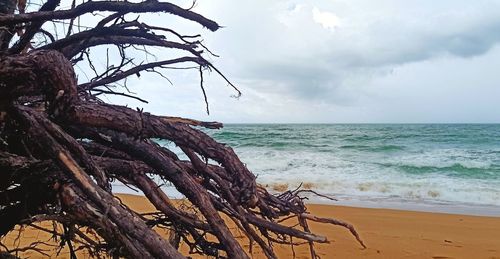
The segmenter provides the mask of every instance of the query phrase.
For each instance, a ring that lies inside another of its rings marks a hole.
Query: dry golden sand
[[[431,258],[435,259],[456,258],[477,258],[500,259],[500,217],[485,217],[405,211],[382,209],[373,209],[323,205],[309,205],[310,211],[318,216],[333,217],[351,222],[360,233],[368,248],[363,250],[350,234],[344,228],[315,224],[310,225],[313,231],[328,236],[332,243],[328,244],[317,245],[317,249],[322,258]],[[145,212],[153,211],[153,207],[141,196],[127,195],[120,195],[121,199],[134,209]],[[280,258],[292,258],[292,253],[289,247],[276,247],[277,252]],[[23,243],[31,238],[47,236],[34,230],[28,230],[23,235]],[[295,247],[296,258],[307,258],[309,254],[308,247]],[[262,258],[262,252],[254,252],[254,258]],[[30,258],[40,258],[37,254],[30,253]],[[242,240],[243,244],[248,248],[246,240]]]

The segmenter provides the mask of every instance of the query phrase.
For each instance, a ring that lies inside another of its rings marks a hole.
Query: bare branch
[[[48,11],[11,15],[0,16],[0,25],[11,25],[29,22],[41,22],[50,20],[73,19],[84,14],[91,13],[99,11],[104,12],[119,12],[124,14],[129,13],[166,12],[198,23],[212,31],[219,29],[219,25],[215,22],[206,18],[201,15],[191,11],[183,9],[176,5],[164,2],[159,2],[156,0],[148,0],[140,3],[122,2],[98,1],[89,1],[77,6],[74,9],[57,11],[52,12]]]

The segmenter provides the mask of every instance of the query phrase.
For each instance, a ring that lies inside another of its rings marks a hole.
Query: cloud
[[[340,24],[340,20],[334,13],[328,12],[324,12],[320,11],[317,7],[312,8],[313,20],[317,23],[321,24],[324,28],[329,29],[334,29],[334,28],[339,26]]]
[[[453,87],[436,85],[436,73],[444,78],[463,76],[446,73],[464,73],[470,70],[476,71],[476,96],[488,96],[487,82],[481,79],[481,67],[475,68],[470,66],[489,66],[475,60],[484,56],[497,55],[493,51],[500,40],[500,3],[496,1],[467,1],[463,0],[423,1],[400,1],[392,0],[370,1],[353,0],[323,1],[316,0],[244,1],[216,0],[197,3],[197,11],[220,22],[225,28],[215,33],[204,32],[205,43],[222,57],[213,60],[245,93],[239,102],[227,97],[232,93],[214,74],[208,83],[214,87],[208,89],[214,115],[229,121],[282,121],[286,119],[297,121],[349,121],[378,119],[396,121],[424,120],[416,104],[404,115],[398,112],[391,112],[387,104],[402,105],[388,100],[397,91],[402,103],[411,103],[411,96],[404,95],[418,89],[419,93],[434,92],[430,87],[446,89],[446,97],[453,101],[454,89],[469,88],[470,80],[457,81]],[[174,83],[190,88],[191,94],[196,88],[196,76],[173,76]],[[188,23],[171,23],[179,29],[198,32],[200,28]],[[201,102],[198,96],[190,98],[186,92],[180,100],[188,103]],[[204,116],[198,112],[182,110],[183,115]],[[428,70],[421,69],[422,64],[437,70],[431,77]],[[456,63],[464,64],[461,69],[449,69]],[[402,68],[410,69],[403,76],[399,74]],[[407,80],[412,77],[419,83],[409,84]],[[237,105],[229,113],[226,105]],[[296,116],[289,116],[289,111],[294,111]],[[499,79],[489,78],[495,82],[500,83]],[[421,94],[418,98],[431,98]],[[321,113],[337,113],[331,116]],[[381,82],[392,86],[384,87]],[[437,105],[435,99],[428,99]]]
[[[256,84],[256,88],[263,86],[260,90],[273,92],[280,89],[304,98],[322,96],[335,99],[336,89],[352,81],[352,78],[364,78],[379,74],[403,64],[422,61],[448,55],[466,58],[484,54],[500,40],[500,13],[479,4],[473,8],[467,6],[450,8],[434,7],[430,4],[415,13],[411,8],[390,9],[384,5],[363,7],[357,0],[350,4],[345,2],[341,5],[316,6],[319,2],[312,3],[308,1],[282,2],[275,4],[265,3],[257,1],[254,8],[249,7],[243,12],[229,12],[221,18],[228,21],[231,38],[222,37],[216,40],[224,42],[215,46],[222,49],[228,48],[224,54],[225,58],[237,57],[240,63],[240,70],[235,72],[237,76],[247,79],[262,80],[262,84]],[[266,86],[273,83],[278,87],[270,88]],[[232,48],[227,46],[226,42],[232,42]],[[252,19],[258,13],[259,20]],[[356,10],[357,13],[351,13],[347,10]],[[341,18],[344,25],[338,26]],[[384,1],[385,5],[389,5],[390,1]],[[335,15],[336,10],[343,14]],[[451,7],[453,2],[448,1]]]

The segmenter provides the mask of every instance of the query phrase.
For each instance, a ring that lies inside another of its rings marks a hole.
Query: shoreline
[[[308,210],[316,216],[335,218],[351,223],[356,229],[367,246],[367,249],[361,248],[349,231],[341,227],[311,222],[310,226],[313,232],[328,237],[330,244],[315,244],[318,254],[323,258],[430,258],[435,259],[458,258],[479,258],[500,259],[500,217],[477,216],[389,209],[365,208],[324,204],[314,204],[308,203]],[[151,205],[144,202],[144,198],[140,196],[120,194],[120,197],[136,209],[143,210],[153,209]],[[294,258],[290,247],[276,246],[275,249],[279,258]],[[307,245],[295,247],[295,256],[302,259],[309,258],[309,249]],[[254,258],[264,258],[261,252],[255,249]],[[244,247],[248,249],[247,240],[241,239],[240,241]]]
[[[324,205],[339,206],[370,209],[384,209],[400,211],[420,212],[427,213],[447,214],[471,216],[494,217],[500,217],[500,206],[490,205],[457,203],[428,201],[422,202],[417,201],[384,199],[384,198],[368,200],[356,199],[352,199],[352,197],[348,197],[345,199],[339,199],[335,201],[324,200],[316,198],[312,198],[305,203],[315,205]]]
[[[308,208],[311,213],[320,217],[334,218],[345,221],[353,225],[366,245],[366,249],[362,248],[346,228],[330,225],[310,222],[310,227],[313,232],[328,237],[330,244],[315,244],[318,254],[323,258],[423,258],[439,259],[456,258],[477,258],[500,259],[500,217],[476,216],[388,209],[364,208],[339,205],[313,204],[309,203]],[[118,197],[128,206],[138,212],[151,212],[156,210],[143,196],[130,194],[119,194]],[[27,227],[21,236],[21,245],[38,240],[50,240],[49,234]],[[293,252],[289,246],[275,245],[275,251],[279,258],[293,258]],[[305,259],[309,257],[309,249],[308,245],[294,246],[295,258]],[[3,241],[7,246],[17,238],[18,232],[13,230]],[[56,251],[50,251],[51,257],[68,258],[68,252],[66,248],[57,256]],[[264,258],[262,252],[254,246],[253,253],[253,258]],[[247,239],[239,236],[239,241],[246,250],[249,248]],[[21,254],[32,258],[43,258],[32,251]],[[82,252],[81,257],[89,256]],[[180,250],[186,253],[185,247]],[[229,226],[235,231],[234,227]]]
[[[336,218],[352,224],[356,229],[367,246],[367,249],[361,248],[349,231],[341,227],[311,222],[310,226],[312,231],[318,234],[326,236],[332,243],[315,245],[318,253],[322,258],[428,258],[436,259],[459,258],[479,258],[500,259],[500,217],[477,216],[443,213],[413,211],[393,209],[352,207],[343,205],[317,204],[308,203],[308,208],[311,213],[320,217]],[[144,197],[133,195],[121,194],[119,197],[135,209],[144,210],[152,210],[152,206],[144,201]],[[294,258],[290,247],[276,246],[275,250],[279,258]],[[309,258],[309,249],[307,245],[295,247],[295,256],[302,259]],[[254,258],[264,258],[261,252],[255,249]],[[243,246],[248,248],[246,239],[239,239]]]
[[[479,204],[463,203],[457,203],[446,201],[433,201],[429,200],[421,201],[417,201],[383,197],[377,198],[368,198],[361,196],[332,195],[337,201],[330,200],[313,195],[307,195],[308,199],[305,203],[315,205],[324,205],[341,206],[372,209],[386,209],[408,211],[447,214],[495,217],[500,217],[500,206]],[[115,188],[117,194],[133,195],[144,196],[139,192],[135,192],[125,186],[116,185],[112,187]],[[168,196],[174,199],[179,199],[183,198],[173,186],[161,187]]]

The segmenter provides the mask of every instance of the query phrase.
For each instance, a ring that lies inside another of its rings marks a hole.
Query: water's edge
[[[339,206],[343,206],[360,208],[383,209],[437,213],[477,216],[500,217],[500,206],[488,206],[469,204],[435,203],[429,203],[398,200],[389,200],[385,199],[375,200],[363,200],[348,196],[336,197],[336,201],[329,200],[324,198],[309,195],[307,200],[305,200],[306,204],[313,204]],[[117,185],[113,185],[113,191],[118,194],[128,194],[141,196],[145,196],[142,192],[138,191],[136,192],[125,186]],[[181,199],[185,197],[172,187],[162,187],[162,189],[171,199]]]
[[[463,215],[475,216],[500,217],[500,206],[495,206],[468,204],[437,203],[422,203],[407,201],[398,201],[380,200],[376,201],[372,200],[340,199],[336,201],[332,201],[315,198],[312,198],[306,202],[309,204],[334,205],[351,207],[377,209],[384,209],[421,212]]]
[[[232,147],[241,160],[257,177],[257,182],[272,192],[277,193],[300,187],[340,199],[333,204],[360,207],[399,209],[447,213],[492,216],[500,216],[500,124],[235,124],[217,130],[201,129],[217,141]],[[159,144],[165,146],[179,155],[180,159],[188,159],[172,142],[157,140]],[[310,203],[331,203],[330,201],[315,197],[311,197]],[[174,198],[178,194],[173,187],[165,187],[165,191]]]

